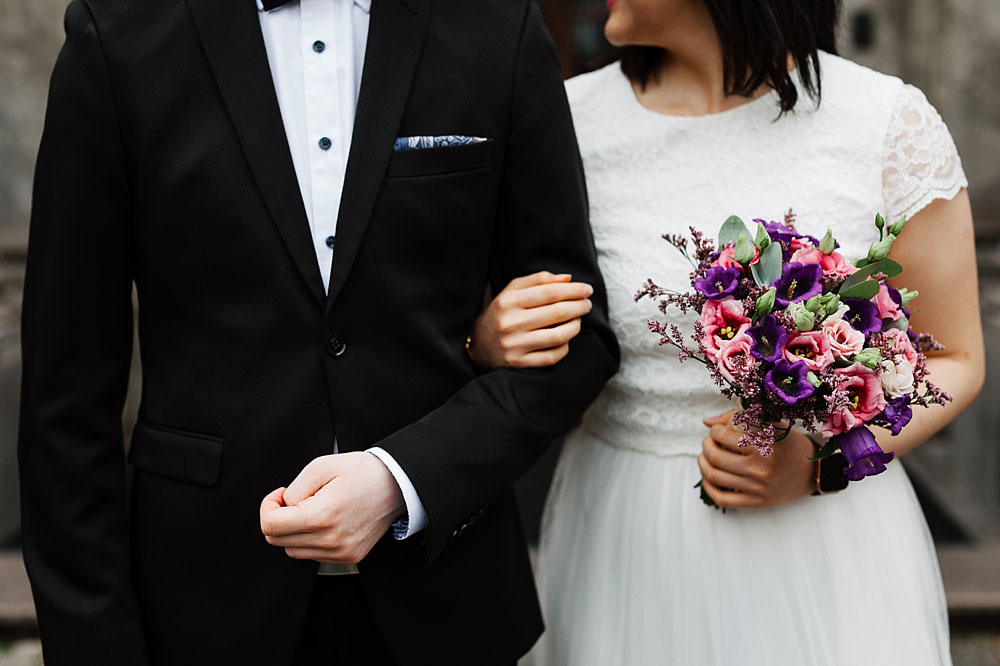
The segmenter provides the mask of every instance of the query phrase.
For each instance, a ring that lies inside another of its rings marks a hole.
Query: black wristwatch
[[[818,461],[816,488],[814,495],[819,495],[835,493],[845,489],[848,485],[849,479],[844,471],[848,464],[844,455],[838,451],[830,456]]]

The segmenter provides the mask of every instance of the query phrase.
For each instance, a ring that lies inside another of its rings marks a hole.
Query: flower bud
[[[800,303],[792,303],[787,307],[786,312],[792,317],[799,332],[807,332],[813,329],[815,321],[813,313],[808,310],[804,304]]]
[[[910,291],[904,287],[898,290],[900,295],[903,307],[908,307],[909,303],[920,294],[917,290]]]
[[[814,372],[810,370],[807,374],[807,379],[814,387],[819,388],[821,383],[817,376]]]
[[[808,311],[814,313],[818,312],[822,307],[822,294],[813,297],[809,299],[805,302],[805,306]]]
[[[771,243],[770,237],[762,223],[758,222],[757,225],[754,241],[755,246],[762,251]]]
[[[749,265],[755,256],[755,250],[746,233],[740,233],[735,246],[733,257],[736,262],[744,266]]]
[[[875,348],[865,348],[854,356],[853,361],[859,363],[874,370],[878,368],[881,361],[881,352]]]
[[[834,314],[839,308],[841,304],[840,296],[835,293],[828,293],[820,295],[820,301],[823,307],[824,313],[827,316]]]
[[[828,229],[820,242],[819,249],[824,255],[830,255],[836,248],[836,242],[832,233],[832,230]]]
[[[893,235],[898,237],[902,231],[905,225],[907,219],[905,215],[893,223],[889,229],[889,232]]]
[[[771,287],[757,299],[755,306],[755,313],[757,318],[761,318],[772,312],[775,303],[776,289],[775,287]]]
[[[895,239],[895,236],[890,233],[880,241],[873,243],[869,250],[867,258],[869,263],[879,261],[886,258],[890,250]]]
[[[880,232],[881,237],[881,232],[885,225],[885,221],[881,213],[876,213],[875,222],[875,226]]]

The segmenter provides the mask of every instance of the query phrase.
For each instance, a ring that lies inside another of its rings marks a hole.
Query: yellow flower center
[[[728,340],[734,339],[736,332],[732,326],[727,326],[719,330],[720,336]]]
[[[812,359],[815,357],[815,353],[811,347],[801,346],[797,346],[792,349],[792,353],[799,358]]]
[[[793,279],[790,284],[787,290],[787,295],[786,297],[789,301],[793,298],[795,290],[797,287],[797,280]]]

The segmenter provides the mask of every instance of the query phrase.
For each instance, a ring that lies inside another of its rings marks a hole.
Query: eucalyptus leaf
[[[761,286],[768,286],[777,279],[781,277],[782,269],[782,251],[780,243],[771,243],[762,251],[758,264],[751,265],[751,272],[757,284]]]
[[[717,249],[720,250],[728,245],[737,241],[741,232],[749,238],[751,234],[742,220],[738,217],[734,215],[729,217],[723,224],[719,232]]]
[[[808,459],[812,461],[818,461],[829,457],[837,451],[839,447],[836,437],[829,440],[817,451],[815,456]]]
[[[857,298],[867,300],[875,297],[879,290],[879,283],[874,280],[867,280],[849,288],[849,289],[840,291],[839,294],[842,298]]]
[[[903,267],[897,262],[889,258],[885,258],[878,262],[877,267],[875,272],[885,273],[888,278],[898,277],[903,271]]]
[[[871,263],[861,267],[857,271],[849,276],[840,287],[838,292],[842,297],[845,291],[869,279],[870,276],[875,273],[878,267],[878,263]]]

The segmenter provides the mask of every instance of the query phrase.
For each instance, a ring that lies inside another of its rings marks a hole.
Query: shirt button
[[[335,236],[328,236],[325,240],[326,245],[331,249],[333,249],[335,245]]]
[[[317,53],[322,53],[326,47],[324,42],[320,40],[316,40],[312,46],[313,50]]]
[[[327,150],[332,146],[332,141],[327,137],[322,137],[318,143],[319,147],[323,150]]]

